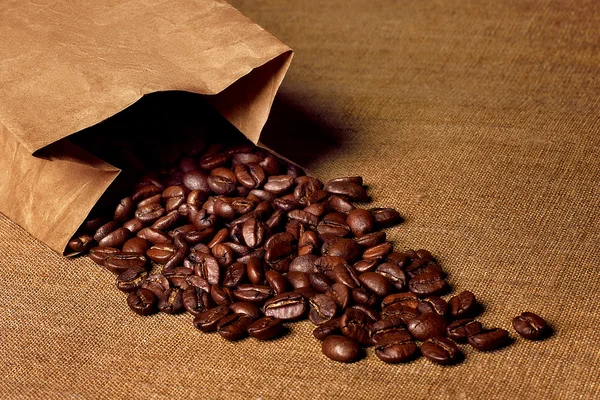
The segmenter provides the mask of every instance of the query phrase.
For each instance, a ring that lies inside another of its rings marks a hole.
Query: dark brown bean
[[[389,208],[373,208],[369,210],[373,216],[376,224],[378,228],[383,228],[395,225],[401,223],[402,219],[400,215],[396,210]]]
[[[149,290],[158,298],[162,296],[165,291],[170,288],[170,282],[161,274],[153,274],[155,275],[150,275],[142,282],[141,287]]]
[[[236,314],[244,314],[250,317],[254,320],[258,319],[260,317],[261,313],[260,309],[254,304],[249,302],[235,302],[228,305],[231,311]]]
[[[361,186],[351,182],[334,181],[330,181],[325,185],[324,189],[328,192],[332,194],[344,196],[353,201],[364,202],[370,201],[368,195],[365,189]]]
[[[350,308],[345,311],[340,320],[340,328],[343,335],[357,341],[362,344],[366,345],[370,345],[371,327],[370,320],[366,313],[362,312],[362,311]]]
[[[310,305],[309,317],[310,321],[317,325],[324,323],[332,319],[337,313],[338,308],[336,302],[328,296],[324,294],[318,294],[309,299],[309,307]]]
[[[469,291],[464,291],[453,297],[448,302],[450,309],[452,317],[456,319],[470,317],[476,315],[478,307],[475,297],[473,293]]]
[[[127,292],[131,292],[140,288],[143,282],[148,275],[148,273],[145,268],[134,267],[127,270],[123,272],[117,277],[116,284],[117,288],[122,291]]]
[[[129,293],[127,299],[127,303],[131,310],[140,315],[148,315],[152,314],[156,312],[156,308],[157,298],[151,291],[143,288],[141,288]]]
[[[340,326],[340,322],[341,318],[333,318],[321,324],[313,330],[313,336],[317,339],[323,341],[327,336],[334,335],[340,335],[341,333]]]
[[[183,302],[183,289],[176,287],[175,288],[171,288],[165,291],[159,299],[158,303],[158,307],[160,311],[170,314],[174,314],[183,311],[184,307]]]
[[[104,266],[111,272],[118,274],[122,273],[131,268],[145,268],[147,264],[147,260],[145,256],[135,253],[127,253],[119,252],[107,256],[104,262]]]
[[[263,307],[263,311],[266,316],[271,316],[285,321],[290,320],[296,320],[301,318],[305,315],[307,308],[306,300],[303,296],[295,292],[288,292],[274,297],[268,300]]]
[[[360,238],[369,233],[373,231],[375,227],[375,221],[372,215],[369,211],[362,209],[353,209],[348,215],[346,219],[346,223],[351,229],[353,234],[358,238]]]
[[[338,335],[330,335],[325,338],[322,343],[322,351],[325,356],[335,361],[346,363],[350,363],[356,361],[360,356],[360,345],[355,341],[347,337]]]
[[[432,337],[442,337],[446,335],[447,322],[445,318],[435,313],[425,313],[427,314],[422,314],[410,321],[407,325],[409,331],[413,337],[419,340],[424,341]]]
[[[510,339],[507,331],[503,329],[499,328],[493,328],[495,329],[484,330],[476,334],[472,335],[468,337],[468,342],[471,346],[480,351],[488,351],[496,349],[505,345],[509,342]]]
[[[446,281],[443,277],[438,274],[434,273],[427,273],[412,277],[409,282],[408,287],[410,291],[420,296],[425,296],[438,295],[443,293],[448,290],[448,285]]]
[[[545,320],[536,314],[529,312],[524,312],[519,316],[515,317],[512,322],[513,327],[518,334],[527,339],[532,340],[538,340],[542,339],[548,335],[550,331],[550,328]]]
[[[398,266],[390,262],[385,262],[377,266],[375,270],[376,273],[380,274],[384,277],[389,280],[394,287],[399,290],[405,290],[406,288],[407,279],[406,275],[402,269]]]
[[[463,319],[457,320],[448,325],[446,333],[449,338],[456,341],[461,342],[467,341],[468,337],[477,334],[483,330],[481,323],[468,318],[469,319]]]
[[[241,284],[233,291],[234,297],[240,301],[244,301],[251,302],[257,304],[262,304],[273,294],[272,289],[268,286],[257,285],[247,284]]]
[[[436,338],[430,338],[421,345],[421,352],[424,357],[435,363],[442,365],[449,365],[459,363],[463,358],[463,354],[456,344],[447,338],[438,337]]]
[[[278,336],[281,331],[282,327],[282,321],[276,317],[266,316],[257,320],[248,326],[248,334],[252,337],[256,339],[263,340],[269,340],[274,338]]]
[[[448,311],[449,307],[447,302],[441,298],[436,296],[432,296],[427,298],[420,301],[418,305],[417,310],[422,314],[432,312],[444,317],[448,315]]]
[[[392,291],[393,287],[389,280],[382,275],[378,273],[374,272],[366,272],[358,276],[360,281],[365,287],[373,292],[379,296],[384,297]]]
[[[204,332],[213,332],[217,329],[217,325],[220,320],[230,314],[230,310],[228,306],[219,305],[195,316],[193,322],[196,328]]]

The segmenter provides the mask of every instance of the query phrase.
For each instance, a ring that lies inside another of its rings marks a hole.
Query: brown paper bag
[[[10,1],[1,3],[0,53],[0,211],[56,251],[63,253],[68,242],[94,205],[118,175],[120,171],[63,138],[96,124],[123,110],[148,93],[173,90],[186,91],[207,95],[207,101],[253,142],[257,143],[274,98],[292,58],[289,48],[222,0],[111,0],[96,2],[80,0],[41,0],[36,2]]]

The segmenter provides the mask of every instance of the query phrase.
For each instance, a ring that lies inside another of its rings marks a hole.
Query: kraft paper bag
[[[0,163],[0,211],[56,251],[64,254],[67,243],[98,200],[120,173],[119,169],[87,152],[65,138],[101,122],[125,109],[147,94],[165,91],[184,91],[206,95],[206,101],[254,143],[258,142],[274,98],[292,59],[292,50],[222,0],[110,0],[95,2],[79,0],[5,0],[0,5]]]

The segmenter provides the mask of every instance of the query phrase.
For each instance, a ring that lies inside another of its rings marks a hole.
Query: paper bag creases
[[[288,47],[223,1],[213,0],[144,0],[95,2],[42,0],[35,2],[9,0],[1,5],[0,46],[0,211],[58,252],[63,252],[69,239],[98,200],[119,174],[119,170],[66,141],[59,140],[95,125],[125,109],[147,94],[162,91],[187,91],[206,95],[207,101],[253,142],[257,143],[278,89],[291,61],[292,53]]]

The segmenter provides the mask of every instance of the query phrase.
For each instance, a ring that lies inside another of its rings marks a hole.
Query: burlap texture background
[[[190,315],[139,317],[128,310],[124,295],[114,288],[114,277],[85,258],[68,260],[55,254],[4,217],[0,217],[0,398],[71,398],[310,399],[314,398],[583,399],[599,398],[600,253],[600,4],[596,1],[404,1],[340,0],[320,1],[233,1],[234,5],[296,50],[296,55],[269,124],[269,141],[279,148],[278,133],[285,130],[311,133],[306,143],[291,142],[298,159],[322,178],[361,173],[369,184],[375,205],[398,207],[407,221],[388,232],[399,248],[427,248],[440,258],[456,290],[472,289],[486,307],[482,322],[512,330],[510,319],[527,309],[545,317],[557,331],[551,339],[536,344],[518,338],[512,346],[486,355],[463,346],[468,360],[459,366],[443,368],[420,359],[407,365],[385,365],[372,355],[350,366],[330,362],[322,355],[309,322],[294,324],[287,337],[268,344],[247,340],[231,345],[216,335],[203,335],[192,326]]]

